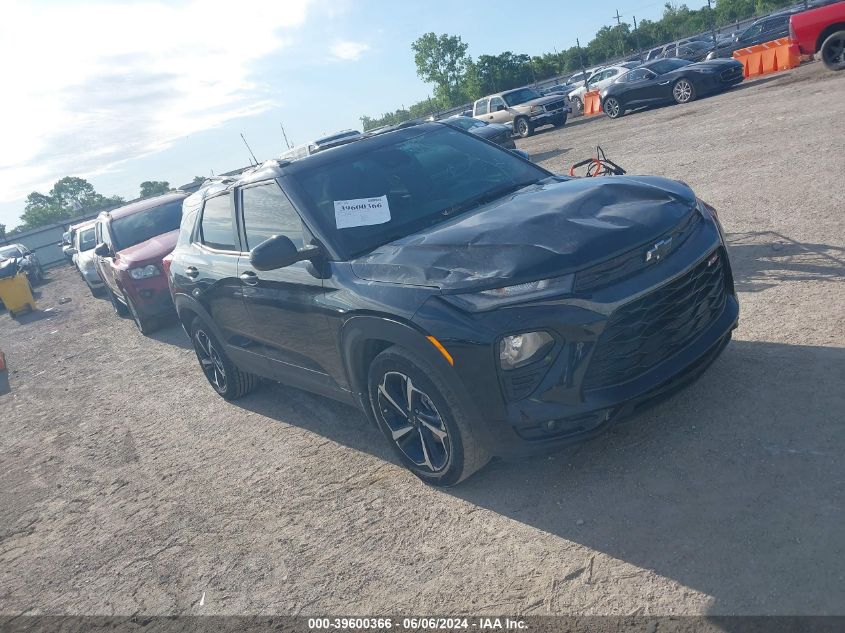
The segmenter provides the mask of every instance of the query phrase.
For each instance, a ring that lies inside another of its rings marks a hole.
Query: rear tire
[[[118,316],[123,317],[129,316],[129,312],[126,306],[122,303],[117,298],[112,290],[106,285],[106,293],[109,300],[110,301],[115,312]]]
[[[463,481],[489,462],[489,455],[473,434],[470,421],[470,410],[437,368],[409,351],[395,346],[380,353],[373,361],[369,369],[368,386],[371,408],[380,428],[403,465],[424,482],[434,486],[451,486]]]
[[[521,138],[525,138],[531,136],[534,130],[534,128],[530,120],[525,117],[520,117],[515,120],[514,125],[514,129],[517,135]]]
[[[209,383],[220,396],[227,400],[236,400],[255,390],[260,384],[260,378],[256,375],[241,371],[226,354],[223,347],[207,325],[200,318],[196,318],[191,325],[191,340],[201,368]]]
[[[827,37],[823,43],[820,50],[822,61],[828,69],[837,71],[845,69],[845,30],[834,33]]]
[[[583,114],[583,102],[580,97],[576,96],[571,99],[572,105],[576,112]]]

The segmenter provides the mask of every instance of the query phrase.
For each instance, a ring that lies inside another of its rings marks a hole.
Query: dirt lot
[[[0,613],[143,614],[328,613],[378,614],[483,613],[518,614],[845,613],[845,227],[841,159],[845,125],[845,73],[833,75],[816,64],[682,107],[659,108],[613,121],[601,118],[542,133],[519,144],[543,165],[561,171],[601,146],[632,173],[655,173],[685,180],[722,212],[742,304],[741,324],[733,343],[701,380],[675,398],[595,441],[551,457],[495,463],[458,488],[444,491],[426,487],[394,462],[382,437],[353,409],[282,386],[270,386],[236,404],[224,403],[207,385],[180,329],[172,326],[145,340],[129,320],[116,318],[107,302],[92,298],[70,268],[54,270],[41,290],[40,307],[51,309],[17,323],[0,314],[0,346],[7,354],[11,392],[0,398]]]

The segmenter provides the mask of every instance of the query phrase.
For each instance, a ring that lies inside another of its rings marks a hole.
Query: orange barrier
[[[589,91],[584,94],[583,100],[584,112],[583,111],[584,116],[591,116],[602,113],[602,110],[600,100],[599,91]]]
[[[739,49],[733,53],[733,57],[742,63],[744,67],[744,77],[746,78],[795,68],[800,65],[800,54],[799,47],[788,38],[782,38],[746,48]]]

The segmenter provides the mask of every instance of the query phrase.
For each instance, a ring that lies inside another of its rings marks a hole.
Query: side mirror
[[[68,247],[66,251],[68,255],[74,255],[78,253],[78,250],[74,247]]]
[[[496,111],[501,111],[505,110],[505,106],[500,104],[496,106]]]
[[[94,254],[100,257],[112,257],[112,253],[111,249],[107,243],[101,243],[96,246],[94,250]]]
[[[320,252],[320,247],[308,245],[298,250],[289,237],[282,235],[275,235],[260,244],[251,251],[249,256],[250,262],[254,268],[260,271],[267,271],[287,267],[296,262],[315,258]]]

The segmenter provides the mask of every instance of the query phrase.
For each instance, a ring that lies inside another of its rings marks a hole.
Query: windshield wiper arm
[[[538,181],[527,181],[529,182],[517,183],[491,191],[486,192],[461,204],[449,207],[440,212],[442,216],[449,216],[495,200],[499,198],[529,186],[534,184]]]

